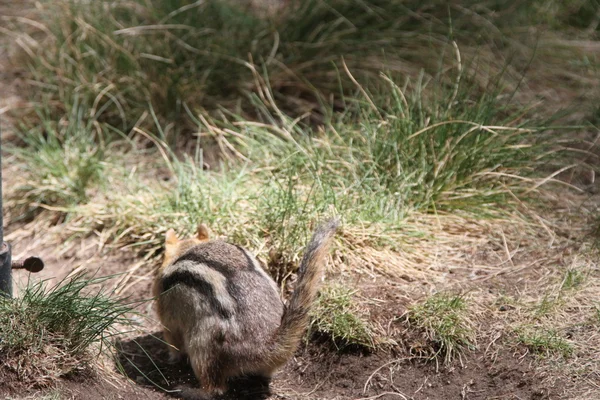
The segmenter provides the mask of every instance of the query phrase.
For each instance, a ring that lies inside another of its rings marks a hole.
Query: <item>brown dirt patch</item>
[[[490,398],[541,399],[560,398],[558,385],[546,386],[526,361],[505,352],[492,360],[480,353],[475,353],[465,358],[462,366],[457,362],[436,372],[435,364],[413,359],[394,359],[383,353],[367,354],[333,354],[313,345],[301,350],[292,364],[287,366],[275,382],[290,399],[301,398],[340,399],[361,398],[406,399],[479,399]]]
[[[323,340],[313,340],[299,350],[296,355],[271,382],[269,399],[433,399],[555,399],[570,398],[573,385],[569,373],[547,368],[548,362],[539,361],[525,350],[507,342],[502,320],[506,312],[499,316],[489,309],[477,317],[480,327],[479,350],[468,354],[447,367],[409,357],[409,349],[419,340],[418,332],[411,331],[399,317],[418,299],[427,297],[436,287],[471,292],[476,299],[477,311],[490,307],[500,294],[517,294],[552,269],[569,265],[570,253],[559,249],[545,253],[545,262],[516,270],[515,266],[529,265],[535,254],[515,254],[513,258],[496,269],[481,271],[478,266],[498,263],[505,250],[481,246],[464,259],[466,267],[456,268],[457,272],[449,275],[445,282],[434,284],[423,281],[383,278],[346,281],[347,285],[358,289],[356,297],[367,308],[369,319],[381,327],[381,333],[399,344],[378,352],[338,352]],[[195,387],[197,382],[190,368],[186,364],[171,365],[149,301],[137,308],[142,314],[140,331],[145,333],[122,341],[118,357],[129,380],[112,372],[77,381],[65,379],[57,386],[62,398],[84,399],[117,398],[139,398],[160,399],[177,397],[178,393],[168,392],[180,387]],[[9,235],[17,255],[35,252],[46,260],[47,267],[36,279],[59,279],[80,268],[103,275],[131,271],[141,257],[130,249],[125,251],[98,246],[98,237],[78,239],[56,246],[55,234],[61,227],[39,227],[32,224],[11,227]],[[135,301],[150,297],[151,267],[148,263],[133,270],[123,287],[123,274],[108,282]],[[232,392],[225,398],[236,399],[267,398],[264,382],[243,380],[234,383]],[[14,390],[0,387],[0,395],[15,396]],[[26,281],[28,275],[18,271],[14,280]],[[7,380],[5,388],[18,387]],[[113,370],[112,361],[107,361],[107,370]],[[494,334],[494,324],[498,325],[498,336]],[[490,337],[503,337],[496,343]]]
[[[311,343],[298,350],[297,354],[273,380],[270,389],[270,398],[264,381],[252,379],[240,380],[232,383],[233,389],[221,399],[357,399],[361,398],[433,400],[452,399],[529,399],[534,400],[563,398],[563,386],[560,381],[546,382],[542,373],[537,372],[531,365],[532,358],[504,351],[491,357],[480,352],[471,354],[464,359],[462,365],[458,362],[437,371],[435,364],[413,359],[395,358],[384,352],[370,353],[351,352],[345,353],[334,352],[327,344]],[[128,397],[157,399],[180,397],[178,392],[168,392],[182,387],[187,389],[198,384],[188,364],[169,364],[166,348],[160,339],[160,334],[137,337],[120,343],[121,351],[119,358],[123,364],[126,375],[132,380],[128,383],[122,382],[116,388],[114,383],[104,383],[100,381],[68,382],[60,388],[72,398],[124,398]],[[91,391],[95,392],[100,397],[88,397]],[[161,386],[165,391],[158,389],[154,384]]]

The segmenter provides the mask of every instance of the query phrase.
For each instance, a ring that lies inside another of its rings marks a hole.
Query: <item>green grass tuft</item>
[[[538,326],[525,326],[517,329],[517,340],[528,348],[529,350],[538,355],[547,357],[555,355],[565,357],[570,356],[574,351],[573,344],[560,335],[556,330]]]
[[[328,286],[322,289],[319,297],[316,303],[311,310],[311,320],[309,332],[322,334],[328,336],[337,347],[342,349],[348,346],[358,346],[363,348],[372,349],[376,347],[376,336],[370,326],[368,321],[353,298],[354,292],[350,289],[338,285],[336,286]]]
[[[422,303],[412,306],[407,313],[408,323],[423,332],[425,336],[431,343],[432,348],[428,352],[431,358],[437,360],[442,357],[445,363],[449,363],[456,357],[460,358],[462,353],[475,348],[475,332],[474,323],[471,319],[466,299],[461,295],[454,295],[439,293],[430,297]]]
[[[582,270],[573,268],[566,271],[561,284],[560,291],[568,291],[575,290],[579,288],[584,285],[588,277],[586,273]]]
[[[573,267],[566,270],[561,278],[561,280],[557,287],[549,292],[544,294],[539,303],[535,303],[533,307],[533,314],[536,318],[540,318],[548,316],[564,307],[570,297],[572,297],[576,291],[581,290],[587,281],[589,274],[589,270],[581,267],[577,268]]]
[[[90,278],[80,274],[64,280],[53,286],[49,287],[46,281],[30,282],[21,292],[18,298],[0,297],[0,375],[11,375],[24,384],[36,387],[52,386],[58,378],[89,371],[97,352],[111,345],[111,337],[118,333],[115,329],[116,323],[126,327],[131,325],[126,315],[132,309],[117,299],[111,298],[109,294],[98,288],[107,278]]]
[[[41,206],[46,205],[64,207],[88,202],[93,190],[103,183],[104,169],[108,158],[104,145],[104,141],[107,131],[87,115],[87,109],[74,107],[72,114],[60,119],[51,118],[47,109],[38,111],[42,124],[37,127],[25,130],[19,135],[26,147],[17,147],[11,144],[8,150],[14,155],[27,179],[25,183],[14,189],[13,198],[26,211],[34,211]]]

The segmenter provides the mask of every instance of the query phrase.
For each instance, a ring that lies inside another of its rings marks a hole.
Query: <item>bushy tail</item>
[[[283,314],[281,324],[274,337],[274,345],[269,364],[275,369],[284,364],[294,353],[307,327],[310,308],[317,295],[319,281],[322,275],[324,260],[328,252],[331,241],[339,225],[338,218],[327,221],[317,229],[307,247],[299,269],[297,283],[288,305]]]

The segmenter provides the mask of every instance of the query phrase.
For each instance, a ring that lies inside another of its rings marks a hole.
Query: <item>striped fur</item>
[[[168,231],[165,242],[165,259],[157,274],[153,290],[156,300],[156,310],[165,330],[165,340],[170,344],[171,358],[176,359],[187,356],[206,396],[222,393],[227,389],[227,378],[244,375],[256,375],[268,378],[293,355],[307,325],[309,309],[315,298],[329,244],[339,223],[335,220],[322,225],[315,233],[308,246],[300,267],[298,283],[288,306],[285,310],[276,284],[261,267],[259,261],[245,249],[225,242],[208,240],[208,230],[201,225],[195,238],[179,241],[173,231]]]

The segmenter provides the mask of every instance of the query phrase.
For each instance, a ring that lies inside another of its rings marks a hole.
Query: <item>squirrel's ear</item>
[[[166,232],[165,239],[165,244],[170,245],[176,244],[178,241],[178,239],[174,229],[170,229]]]
[[[205,241],[209,240],[209,236],[210,236],[208,228],[203,224],[199,224],[197,230],[197,234],[196,236],[198,240]]]

